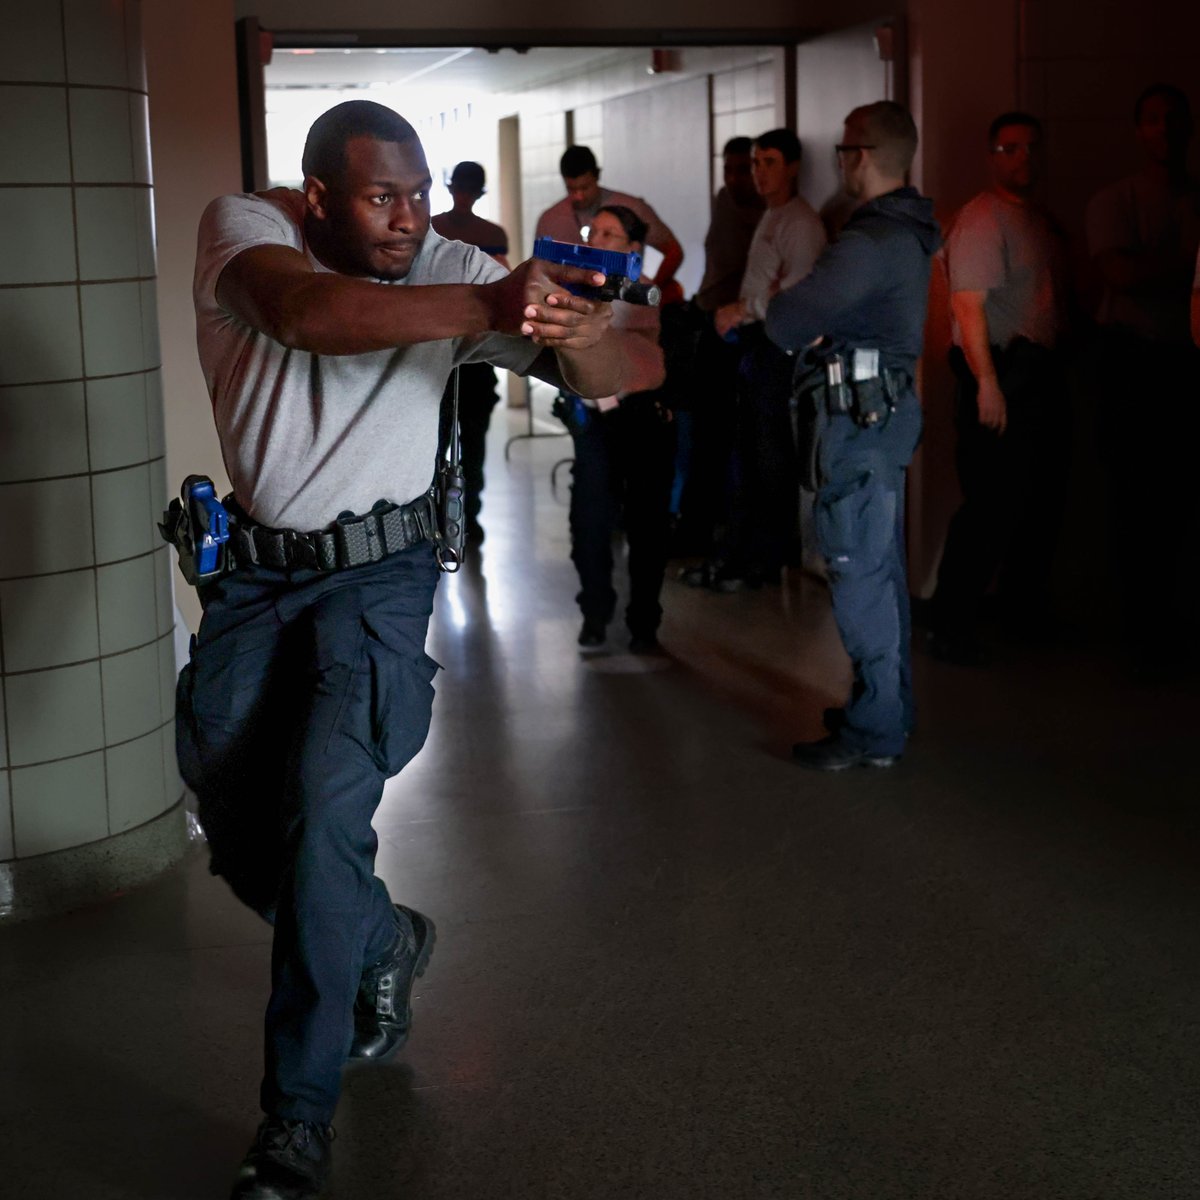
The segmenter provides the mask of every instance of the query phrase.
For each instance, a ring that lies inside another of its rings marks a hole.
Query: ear
[[[327,210],[326,205],[328,190],[323,182],[314,176],[306,176],[304,181],[303,188],[309,212],[317,219],[324,220],[327,216]]]

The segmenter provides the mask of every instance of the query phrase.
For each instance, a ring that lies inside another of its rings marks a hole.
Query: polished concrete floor
[[[966,671],[917,657],[921,728],[898,769],[829,777],[804,774],[787,760],[791,741],[820,734],[820,710],[838,698],[848,676],[820,583],[795,575],[784,587],[724,597],[667,585],[662,659],[629,656],[617,629],[608,653],[580,657],[563,496],[550,491],[550,465],[570,448],[562,438],[515,445],[505,467],[502,418],[494,430],[482,562],[441,585],[430,650],[444,665],[429,745],[389,788],[378,816],[380,873],[397,896],[435,916],[441,939],[417,995],[414,1037],[398,1063],[347,1074],[330,1196],[342,1200],[750,1200],[768,1196],[801,1200],[1180,1200],[1200,1196],[1200,918],[1196,808],[1200,793],[1194,690],[1133,688],[1087,642],[1037,652],[1003,644],[991,669]],[[0,930],[0,1193],[15,1200],[221,1200],[254,1127],[268,932],[206,873],[200,849],[158,883],[82,912]]]

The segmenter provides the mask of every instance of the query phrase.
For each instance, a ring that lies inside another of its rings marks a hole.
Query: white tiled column
[[[168,551],[154,529],[166,498],[145,77],[137,0],[0,0],[0,870],[0,918],[85,900],[148,878],[184,850],[184,820],[173,739],[174,660]]]

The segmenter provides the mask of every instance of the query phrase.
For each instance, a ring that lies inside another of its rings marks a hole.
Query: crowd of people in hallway
[[[699,292],[686,302],[674,280],[684,251],[647,201],[600,185],[600,166],[587,147],[569,147],[561,162],[567,196],[541,216],[537,234],[628,255],[655,246],[662,308],[602,298],[608,278],[591,267],[530,258],[506,272],[507,235],[472,212],[487,182],[477,163],[454,168],[451,212],[430,216],[430,169],[414,128],[383,105],[353,100],[315,122],[304,151],[304,190],[218,197],[202,217],[195,287],[199,352],[234,493],[229,510],[232,554],[199,586],[205,614],[177,690],[177,754],[211,848],[211,868],[275,928],[260,1127],[233,1189],[234,1200],[315,1198],[329,1178],[333,1119],[344,1063],[390,1058],[409,1036],[411,988],[434,952],[434,922],[392,898],[373,870],[377,841],[371,822],[386,782],[419,752],[430,724],[436,665],[424,649],[441,554],[466,529],[482,536],[483,447],[499,366],[557,387],[576,450],[570,525],[586,651],[604,645],[617,603],[611,541],[619,525],[630,542],[627,627],[635,653],[656,653],[675,497],[681,537],[699,549],[684,582],[719,593],[771,584],[807,553],[822,569],[854,679],[843,704],[825,710],[826,737],[792,747],[798,765],[819,772],[894,766],[914,728],[905,525],[906,472],[922,434],[916,383],[935,259],[945,266],[951,297],[963,507],[954,518],[932,608],[931,648],[956,662],[978,662],[983,609],[991,586],[1012,620],[1035,630],[1050,618],[1049,577],[1071,436],[1066,379],[1070,341],[1086,335],[1070,283],[1066,239],[1037,197],[1042,127],[1029,113],[1002,113],[986,133],[992,186],[964,207],[944,238],[930,201],[907,183],[919,142],[912,115],[886,100],[850,111],[836,148],[843,195],[820,216],[796,192],[802,146],[786,128],[727,143]],[[1133,118],[1147,160],[1142,173],[1100,193],[1088,208],[1088,245],[1106,283],[1093,343],[1105,362],[1101,423],[1122,508],[1110,520],[1153,565],[1159,608],[1182,582],[1179,534],[1200,349],[1188,341],[1188,282],[1200,294],[1200,189],[1185,171],[1192,116],[1179,90],[1156,84],[1139,97]],[[457,394],[467,485],[441,465],[448,436],[445,412]],[[1159,396],[1172,424],[1125,414]]]
[[[1181,457],[1192,443],[1193,409],[1182,403],[1165,439],[1155,423],[1130,416],[1135,396],[1185,396],[1199,385],[1200,299],[1188,306],[1189,287],[1200,297],[1200,187],[1187,170],[1193,119],[1185,92],[1169,84],[1153,84],[1134,103],[1133,127],[1143,162],[1136,173],[1099,191],[1086,208],[1086,246],[1075,245],[1045,203],[1046,147],[1041,121],[1026,111],[1000,113],[985,132],[989,185],[945,222],[946,243],[936,259],[948,287],[957,475],[962,501],[949,523],[933,596],[918,605],[932,656],[958,665],[984,666],[994,623],[1011,636],[1046,641],[1059,631],[1054,574],[1068,496],[1069,464],[1080,448],[1073,408],[1077,392],[1093,398],[1106,491],[1096,498],[1097,517],[1111,530],[1110,583],[1124,605],[1120,635],[1141,670],[1172,663],[1169,631],[1184,624],[1186,476]],[[713,198],[702,283],[687,301],[674,278],[684,254],[675,235],[647,200],[600,185],[600,166],[587,146],[571,146],[560,160],[566,196],[540,216],[536,235],[585,242],[596,222],[627,222],[663,255],[654,280],[663,290],[662,318],[638,317],[643,334],[657,330],[667,371],[664,385],[593,405],[566,396],[559,405],[575,443],[572,553],[580,572],[581,647],[604,646],[616,599],[608,534],[623,526],[628,541],[631,599],[627,622],[635,650],[656,651],[659,595],[669,555],[684,558],[679,577],[689,586],[727,593],[777,582],[790,565],[824,576],[827,566],[816,542],[811,493],[801,487],[796,425],[797,361],[764,332],[768,303],[807,276],[856,208],[843,187],[818,213],[796,190],[802,147],[792,130],[774,129],[754,137],[732,137],[722,149],[724,183]],[[1153,565],[1155,587],[1129,586],[1129,560]],[[1155,484],[1121,486],[1131,467],[1151,469]],[[673,455],[672,483],[661,482]]]

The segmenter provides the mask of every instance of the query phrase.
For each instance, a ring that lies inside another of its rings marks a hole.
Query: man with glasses
[[[807,277],[776,295],[766,310],[766,334],[779,346],[801,357],[797,367],[803,482],[815,493],[814,518],[819,548],[826,561],[836,623],[853,667],[853,686],[846,706],[825,711],[828,738],[796,744],[792,756],[805,768],[831,772],[856,767],[888,768],[900,759],[913,718],[909,649],[910,627],[903,532],[905,471],[921,435],[921,408],[912,383],[923,342],[931,258],[942,240],[929,200],[904,184],[918,145],[913,117],[901,105],[885,101],[856,109],[848,116],[838,153],[845,190],[859,203],[836,241],[823,252]]]
[[[1042,166],[1042,129],[1037,119],[1023,111],[998,115],[988,130],[988,161],[992,185],[966,204],[952,224],[944,254],[949,276],[953,325],[952,368],[956,377],[957,463],[963,502],[950,524],[933,602],[930,650],[936,657],[966,665],[982,662],[979,630],[982,601],[998,571],[1002,619],[1029,634],[1045,630],[1050,617],[1050,576],[1066,491],[1069,438],[1069,398],[1060,343],[1068,327],[1069,264],[1065,237],[1036,197]]]

